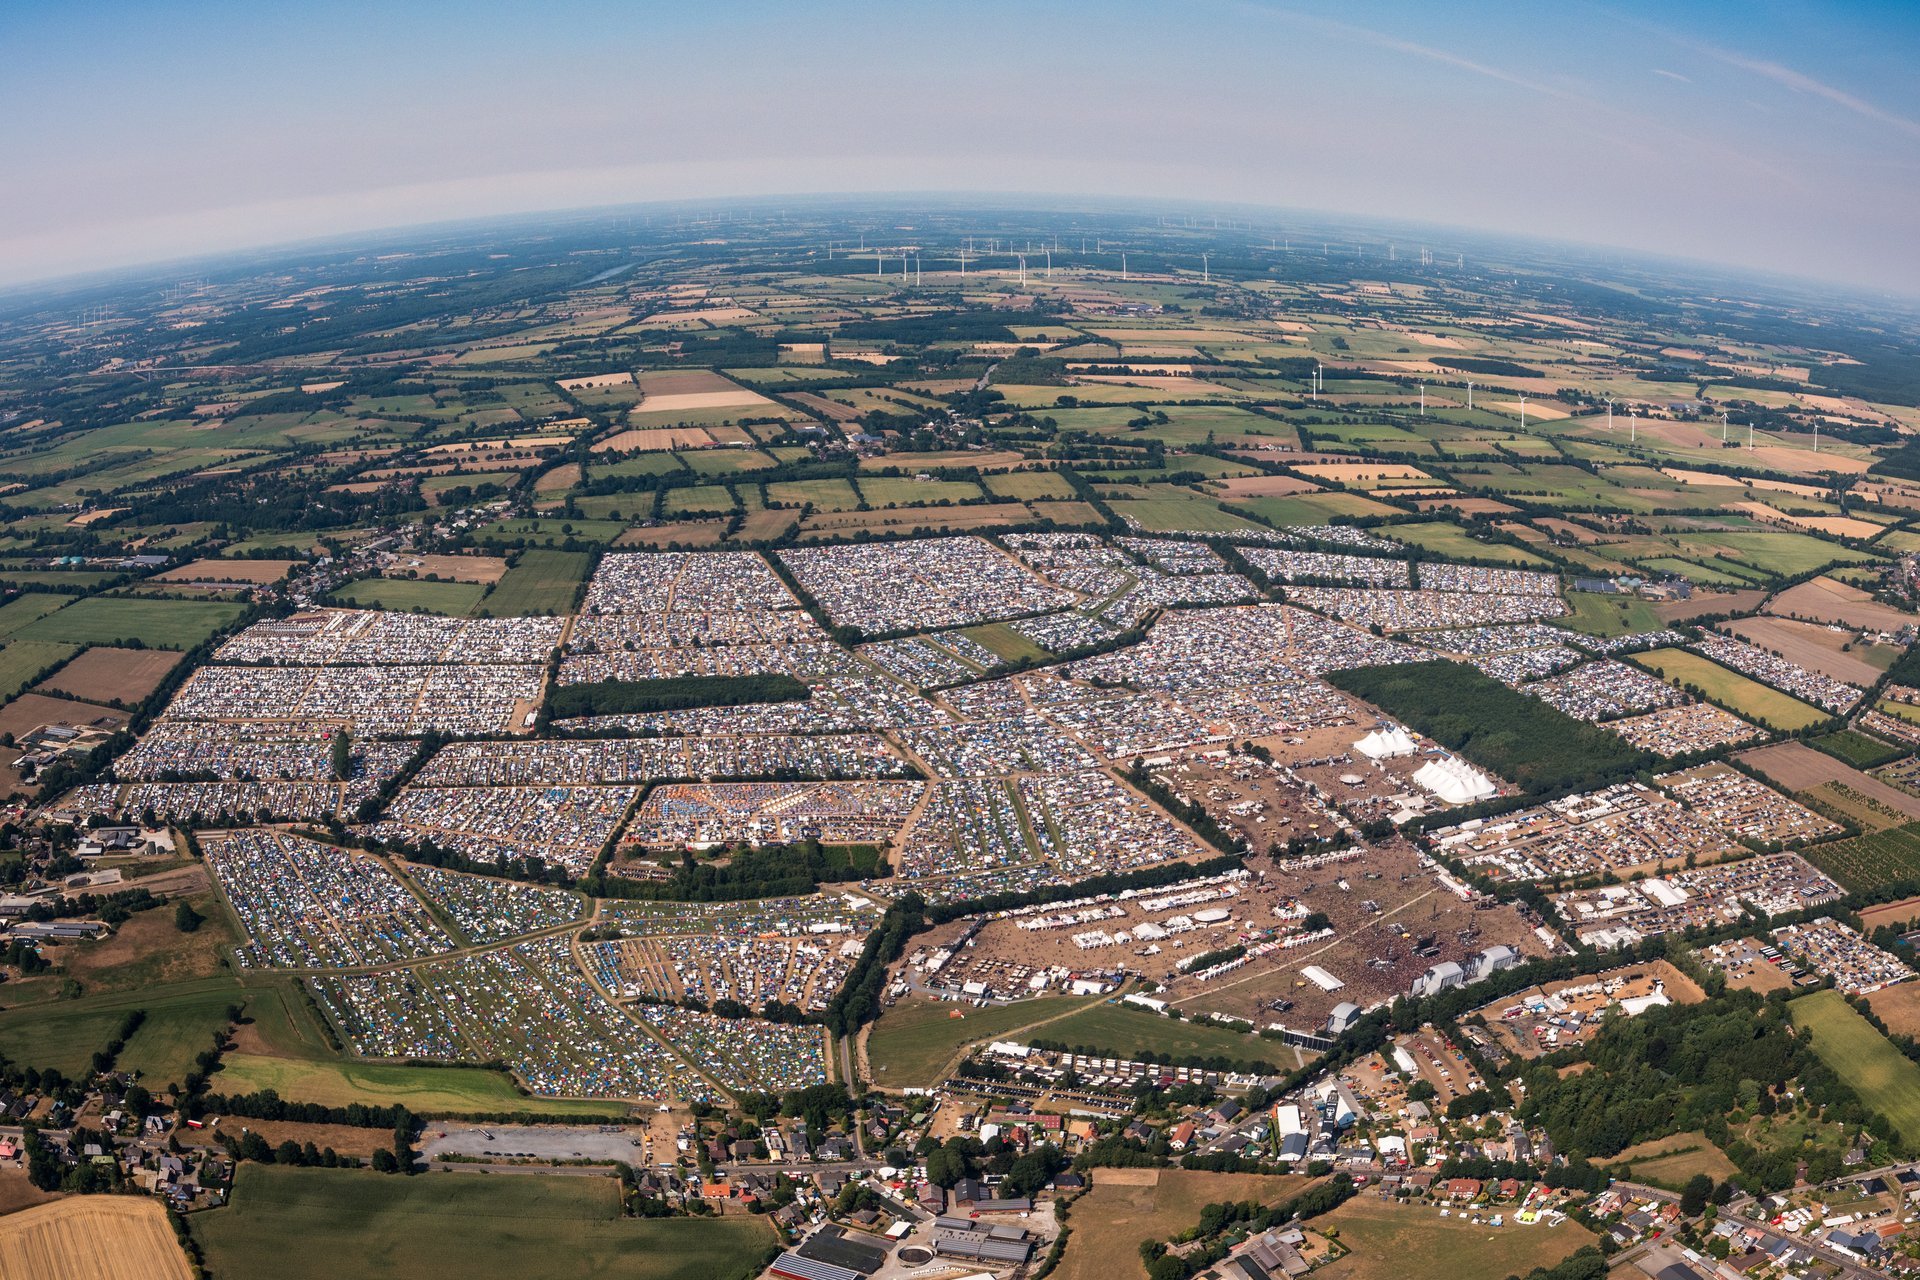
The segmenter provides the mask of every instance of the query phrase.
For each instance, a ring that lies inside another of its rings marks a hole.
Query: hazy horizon
[[[1675,16],[1650,3],[1541,10],[1508,3],[1440,13],[1399,1],[1369,5],[1217,3],[892,8],[852,2],[802,13],[751,0],[701,7],[421,3],[396,11],[347,0],[270,14],[224,0],[190,0],[159,14],[126,3],[13,5],[0,15],[0,102],[20,122],[14,182],[0,199],[0,283],[14,284],[466,220],[553,214],[616,205],[777,197],[897,198],[903,192],[963,200],[1030,191],[1031,198],[1247,206],[1537,238],[1911,296],[1920,295],[1920,244],[1909,230],[1920,185],[1920,92],[1904,69],[1920,44],[1920,15],[1895,5],[1699,5]]]

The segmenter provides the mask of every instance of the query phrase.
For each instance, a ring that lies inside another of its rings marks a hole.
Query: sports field
[[[644,1280],[744,1280],[755,1273],[775,1238],[764,1217],[631,1219],[618,1216],[618,1183],[611,1178],[546,1176],[489,1177],[464,1173],[425,1174],[409,1178],[360,1171],[286,1168],[247,1163],[238,1171],[230,1205],[190,1219],[214,1276],[273,1276],[280,1280],[322,1280],[381,1275],[432,1280],[467,1280],[474,1276],[512,1276],[520,1280],[612,1275]]]
[[[1694,686],[1710,699],[1763,726],[1792,731],[1828,719],[1827,713],[1689,651],[1673,648],[1664,648],[1633,655],[1631,661],[1654,672],[1678,687]]]
[[[40,1280],[121,1280],[130,1276],[148,1280],[188,1280],[193,1273],[166,1217],[165,1209],[157,1198],[130,1196],[83,1196],[40,1205],[0,1218],[0,1277]]]
[[[1866,1108],[1885,1115],[1909,1144],[1920,1141],[1920,1067],[1904,1056],[1889,1040],[1849,1006],[1838,992],[1826,989],[1791,1001],[1788,1010],[1796,1026],[1811,1030],[1814,1052],[1859,1094]]]

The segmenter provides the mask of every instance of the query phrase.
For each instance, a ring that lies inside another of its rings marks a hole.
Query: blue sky
[[[1517,232],[1721,262],[1920,296],[1920,5],[1787,3],[1449,4],[1234,0],[1084,3],[566,3],[309,0],[301,5],[3,0],[0,32],[0,282],[448,218],[650,200],[838,191],[981,190],[1245,202]]]

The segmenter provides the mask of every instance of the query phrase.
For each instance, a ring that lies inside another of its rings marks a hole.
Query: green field
[[[860,491],[870,507],[926,505],[946,501],[955,503],[978,500],[983,496],[980,486],[969,481],[919,480],[908,478],[862,476],[857,483]]]
[[[1108,498],[1115,513],[1130,522],[1137,522],[1140,529],[1148,533],[1192,531],[1228,533],[1258,528],[1256,524],[1221,507],[1218,503],[1196,495],[1168,493],[1165,489],[1103,488],[1101,493]],[[1130,497],[1142,491],[1166,496]]]
[[[571,612],[579,584],[585,577],[592,562],[591,553],[528,548],[480,602],[479,609],[498,617],[543,614],[555,615]]]
[[[243,1001],[247,993],[229,980],[186,984],[174,990],[132,992],[49,1005],[34,1005],[0,1012],[0,1052],[19,1065],[56,1068],[70,1075],[85,1075],[91,1055],[104,1048],[128,1012],[142,1008],[148,1016],[118,1058],[120,1069],[138,1071],[151,1089],[182,1080],[201,1051],[211,1047],[213,1034],[226,1025],[226,1007]]]
[[[331,593],[330,599],[337,603],[405,612],[415,610],[458,617],[468,617],[488,591],[481,583],[441,582],[392,578],[368,578],[347,583]]]
[[[1047,657],[1047,651],[1005,623],[994,623],[967,629],[963,634],[991,650],[1004,660],[1015,661],[1025,658],[1038,659]]]
[[[1293,1064],[1293,1052],[1283,1044],[1223,1028],[1178,1020],[1112,1003],[1103,1003],[1051,1024],[1033,1033],[1039,1039],[1063,1042],[1077,1049],[1083,1045],[1102,1056],[1136,1056],[1146,1051],[1177,1061],[1189,1059],[1223,1059],[1237,1063],[1264,1062],[1285,1069]]]
[[[1321,494],[1304,494],[1286,497],[1259,497],[1235,501],[1232,505],[1249,511],[1277,525],[1286,526],[1308,526],[1328,523],[1336,516],[1400,515],[1400,510],[1358,494],[1329,492]]]
[[[11,697],[36,678],[39,672],[56,662],[71,656],[78,651],[78,646],[25,640],[12,640],[0,649],[0,700]]]
[[[546,1176],[488,1177],[465,1173],[425,1174],[409,1178],[358,1171],[290,1168],[245,1164],[237,1174],[230,1205],[192,1217],[193,1234],[204,1250],[210,1273],[223,1277],[273,1276],[280,1280],[322,1280],[381,1275],[421,1280],[467,1280],[474,1276],[514,1276],[517,1280],[616,1275],[642,1280],[747,1280],[775,1239],[764,1217],[633,1219],[619,1217],[619,1184],[611,1178]]]
[[[1888,743],[1856,729],[1850,728],[1807,740],[1809,745],[1845,761],[1858,769],[1868,769],[1900,759],[1911,753],[1909,749]]]
[[[938,1084],[940,1072],[963,1046],[1000,1037],[1007,1033],[1099,1003],[1100,998],[1077,1000],[1065,997],[1044,997],[1011,1004],[976,1009],[967,1004],[919,999],[908,999],[885,1011],[869,1032],[867,1050],[876,1086],[894,1089]],[[1051,1028],[1035,1028],[1032,1034],[1051,1039]]]
[[[756,450],[736,449],[696,450],[684,452],[680,457],[688,469],[702,476],[718,476],[772,468],[776,464],[770,456]]]
[[[1828,719],[1827,713],[1689,651],[1665,647],[1631,656],[1631,661],[1654,672],[1678,687],[1694,686],[1705,696],[1764,726],[1791,731]]]
[[[852,511],[860,507],[861,499],[849,481],[839,478],[797,481],[783,481],[769,482],[766,486],[766,500],[792,506],[803,506],[810,503],[819,511]]]
[[[72,601],[74,597],[49,593],[36,593],[31,592],[21,594],[0,607],[0,639],[4,639],[23,627],[57,610]]]
[[[1551,566],[1544,558],[1530,551],[1504,543],[1481,542],[1469,536],[1464,528],[1445,521],[1433,521],[1384,526],[1377,531],[1384,536],[1447,558],[1492,560],[1529,567]]]
[[[478,1068],[448,1067],[415,1067],[354,1061],[301,1060],[231,1052],[214,1084],[215,1091],[237,1094],[271,1088],[286,1099],[339,1106],[360,1102],[372,1105],[403,1103],[423,1113],[448,1113],[626,1114],[624,1103],[581,1102],[529,1097],[518,1092],[504,1073]]]
[[[1651,603],[1634,596],[1616,596],[1587,592],[1571,591],[1565,596],[1573,611],[1569,617],[1558,620],[1558,624],[1590,635],[1608,637],[1658,629],[1663,625]]]
[[[239,617],[246,609],[238,603],[94,597],[83,599],[21,628],[16,634],[20,639],[75,644],[111,644],[135,638],[148,647],[183,650],[190,649]]]
[[[1756,570],[1771,577],[1794,577],[1833,563],[1852,564],[1874,559],[1870,555],[1803,533],[1766,531],[1680,534],[1674,540],[1694,555],[1709,564],[1716,563],[1715,556],[1720,555],[1742,562],[1739,567]]]
[[[988,490],[996,496],[1020,500],[1047,499],[1071,499],[1076,496],[1070,485],[1060,476],[1048,472],[1022,471],[983,477],[983,482]]]
[[[1883,1035],[1849,1006],[1839,992],[1825,989],[1790,1002],[1789,1011],[1795,1025],[1812,1031],[1814,1050],[1823,1061],[1860,1095],[1862,1103],[1872,1111],[1886,1116],[1909,1145],[1920,1141],[1920,1067],[1906,1057]]]

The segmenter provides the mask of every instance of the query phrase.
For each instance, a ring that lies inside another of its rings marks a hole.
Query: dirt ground
[[[1335,1004],[1348,1000],[1364,1008],[1408,992],[1414,979],[1434,963],[1459,961],[1502,942],[1532,956],[1546,949],[1516,908],[1503,904],[1471,905],[1444,885],[1433,870],[1422,868],[1416,850],[1398,839],[1368,849],[1353,861],[1291,871],[1255,859],[1262,892],[1328,915],[1336,934],[1329,941],[1273,952],[1207,984],[1177,983],[1169,995],[1186,1012],[1209,1011],[1306,1030],[1322,1027]],[[1323,969],[1344,985],[1328,992],[1300,972],[1309,965]]]
[[[1784,969],[1771,963],[1760,952],[1769,944],[1753,937],[1746,937],[1706,947],[1701,954],[1706,963],[1722,970],[1726,975],[1729,986],[1765,995],[1773,991],[1792,989],[1792,980]]]
[[[1697,1004],[1705,999],[1705,993],[1690,977],[1664,959],[1528,989],[1474,1011],[1482,1017],[1493,1040],[1510,1052],[1526,1058],[1540,1057],[1554,1049],[1584,1043],[1599,1028],[1604,1011],[1628,999],[1646,996],[1658,989],[1676,1004]],[[1569,1007],[1535,1014],[1528,1006],[1556,998]],[[1587,990],[1599,983],[1601,990]]]
[[[97,646],[82,653],[37,688],[71,695],[77,698],[133,704],[145,699],[184,657],[182,653],[164,650],[137,650]]]
[[[1867,647],[1856,643],[1852,630],[1834,631],[1826,624],[1803,622],[1774,617],[1759,616],[1741,619],[1726,624],[1726,629],[1738,637],[1764,649],[1777,653],[1805,668],[1864,687],[1878,679],[1882,671],[1862,656]]]
[[[1913,818],[1920,819],[1920,798],[1910,794],[1848,766],[1839,760],[1798,742],[1786,742],[1741,753],[1740,759],[1783,788],[1792,791],[1812,790],[1826,783],[1838,783]]]
[[[37,1280],[117,1280],[134,1275],[157,1280],[189,1280],[191,1270],[168,1222],[163,1205],[156,1198],[136,1196],[79,1196],[28,1209],[0,1220],[0,1275],[33,1277]]]
[[[1809,580],[1779,594],[1768,604],[1766,612],[1778,616],[1839,623],[1853,627],[1892,630],[1920,621],[1915,616],[1879,603],[1866,591],[1824,576]]]
[[[860,411],[850,406],[829,399],[816,393],[795,391],[785,393],[787,398],[835,422],[853,421],[862,416]]]

